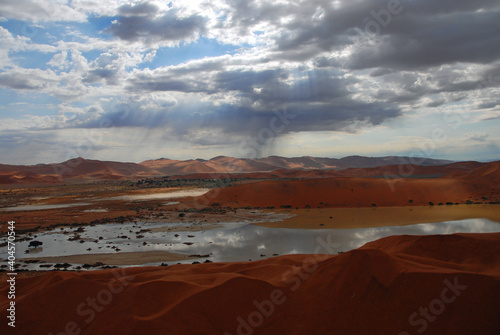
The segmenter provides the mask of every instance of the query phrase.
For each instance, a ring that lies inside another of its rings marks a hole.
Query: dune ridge
[[[82,329],[81,334],[286,334],[416,334],[420,331],[430,334],[498,334],[500,310],[500,233],[421,236],[392,236],[369,243],[358,249],[338,255],[288,255],[249,263],[223,263],[103,270],[88,272],[51,272],[17,278],[17,308],[18,318],[16,330],[20,334],[56,334],[67,329]],[[6,302],[0,302],[1,315],[5,320]],[[2,280],[0,290],[2,295],[6,294],[6,281]],[[89,307],[87,299],[94,299],[97,308]],[[328,253],[328,244],[325,240],[321,252]],[[6,325],[4,321],[0,326],[0,332],[5,333]]]
[[[332,178],[316,178],[289,180],[268,180],[249,183],[213,190],[201,197],[194,199],[195,203],[218,204],[222,206],[241,207],[247,206],[256,207],[279,207],[284,206],[304,208],[329,207],[353,207],[427,205],[431,202],[436,205],[448,203],[485,202],[498,202],[500,198],[500,162],[493,162],[471,169],[462,169],[454,165],[447,175],[440,178],[404,178],[400,176],[381,178],[375,178],[344,176]],[[439,171],[446,172],[446,167],[432,167],[432,171]]]
[[[355,168],[370,168],[412,161],[407,157],[390,156],[386,157],[373,157],[351,156],[339,159],[328,158],[300,157],[288,158],[276,156],[254,159],[243,159],[221,156],[209,160],[199,159],[193,159],[180,161],[162,158],[153,160],[148,160],[140,163],[104,161],[86,159],[79,157],[61,163],[28,165],[12,165],[0,164],[0,184],[53,183],[60,183],[66,181],[104,180],[121,180],[129,178],[136,178],[198,174],[219,174],[214,178],[226,178],[220,174],[259,172],[270,172],[276,170],[303,170],[301,171]],[[451,163],[451,161],[432,159],[419,159],[419,163],[423,166],[437,166]]]

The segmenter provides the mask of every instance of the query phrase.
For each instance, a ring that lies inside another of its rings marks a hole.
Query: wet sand
[[[77,255],[59,256],[49,257],[31,258],[25,260],[37,260],[49,263],[59,263],[82,264],[95,264],[97,261],[107,265],[133,265],[140,264],[182,260],[190,258],[188,255],[181,254],[162,251],[145,251],[143,252],[130,252],[108,253],[99,254]]]
[[[342,229],[363,228],[387,226],[397,226],[427,223],[459,220],[475,218],[483,218],[500,223],[500,205],[446,205],[442,206],[387,207],[353,208],[335,208],[313,209],[283,210],[278,213],[286,213],[295,215],[281,221],[273,222],[263,222],[254,224],[267,227],[278,228],[311,229]]]

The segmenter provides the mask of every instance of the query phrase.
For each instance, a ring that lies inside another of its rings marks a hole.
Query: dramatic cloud
[[[12,133],[29,134],[31,139],[50,132],[54,147],[77,146],[68,134],[75,132],[85,144],[88,131],[99,131],[102,141],[85,152],[87,156],[109,155],[111,148],[124,146],[122,154],[132,151],[138,157],[152,158],[150,151],[154,147],[158,156],[167,155],[169,147],[180,155],[245,155],[236,149],[243,143],[252,142],[258,154],[278,153],[277,149],[298,155],[335,155],[349,148],[353,154],[366,152],[366,142],[377,153],[387,153],[388,148],[399,148],[392,154],[408,154],[437,128],[446,133],[446,140],[436,144],[433,154],[443,153],[454,144],[451,155],[443,158],[462,159],[483,158],[495,154],[500,114],[498,91],[500,83],[500,3],[496,0],[433,0],[281,1],[259,0],[127,1],[123,0],[97,1],[86,0],[58,1],[32,0],[0,1],[0,113],[5,151],[22,150],[27,142],[7,140]],[[300,143],[291,149],[284,142]],[[462,154],[456,143],[464,146]]]
[[[159,8],[154,5],[147,3],[143,3],[135,6],[129,5],[123,5],[118,10],[119,16],[106,31],[123,40],[131,42],[141,41],[147,44],[163,41],[173,42],[176,44],[181,41],[185,41],[189,42],[194,40],[205,31],[206,19],[199,15],[195,14],[182,18],[177,10],[171,9],[164,13],[159,13]]]

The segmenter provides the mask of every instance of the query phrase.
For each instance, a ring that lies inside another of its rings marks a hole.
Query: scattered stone
[[[56,263],[54,266],[54,267],[59,268],[65,268],[65,269],[71,266],[71,264],[67,263]]]
[[[36,248],[44,244],[42,243],[44,242],[38,241],[34,240],[36,241],[31,241],[28,246],[28,247],[32,247]]]
[[[42,261],[40,260],[25,260],[24,262],[27,264],[34,263],[38,263]]]
[[[211,256],[208,254],[192,254],[194,255],[190,255],[187,257],[194,258],[206,258]]]

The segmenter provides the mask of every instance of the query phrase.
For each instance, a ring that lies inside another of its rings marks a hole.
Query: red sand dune
[[[243,159],[221,156],[208,160],[200,159],[179,161],[167,159],[148,160],[138,164],[107,161],[102,161],[79,158],[71,159],[65,162],[53,164],[41,164],[25,166],[21,165],[8,165],[0,164],[0,174],[5,175],[23,172],[38,175],[36,179],[16,180],[4,176],[0,178],[0,183],[42,183],[51,182],[55,179],[59,182],[66,180],[115,180],[120,179],[180,175],[214,173],[217,178],[225,178],[228,173],[270,172],[278,169],[285,170],[320,171],[318,170],[370,167],[376,167],[410,161],[408,158],[391,156],[392,157],[370,157],[352,156],[339,159],[307,157],[288,158],[275,156],[257,159]],[[426,166],[436,166],[449,163],[449,161],[429,159],[424,159],[418,162]],[[316,177],[318,173],[313,171],[312,176]],[[282,172],[285,178],[287,177],[287,172]],[[292,173],[289,177],[295,178]]]
[[[500,334],[500,234],[467,234],[424,236],[393,236],[370,243],[358,249],[339,255],[288,255],[255,262],[241,263],[221,263],[105,270],[89,272],[49,272],[33,277],[23,276],[16,279],[16,328],[14,333],[6,324],[7,299],[0,300],[0,333],[33,334],[76,334],[80,328],[83,334],[397,334],[401,335],[414,334]],[[7,296],[7,283],[3,279],[0,284],[1,297]],[[319,244],[320,253],[328,253],[328,243]]]
[[[349,168],[340,170],[316,169],[307,170],[279,169],[268,172],[259,172],[229,173],[222,170],[218,172],[196,173],[172,176],[170,179],[225,179],[229,178],[248,179],[276,179],[280,178],[287,179],[303,179],[322,178],[345,177],[374,177],[391,179],[398,178],[436,178],[440,177],[453,178],[464,176],[480,169],[489,169],[496,162],[490,163],[468,162],[461,162],[440,166],[402,165],[395,165],[381,166],[369,168]]]
[[[344,177],[282,181],[265,181],[228,187],[214,190],[193,200],[199,204],[209,204],[218,203],[223,206],[240,207],[245,206],[260,207],[277,206],[288,206],[304,208],[308,205],[313,208],[318,207],[365,207],[374,204],[378,206],[404,206],[409,204],[411,199],[413,205],[426,205],[430,202],[437,203],[476,201],[480,200],[484,197],[491,201],[500,201],[500,175],[499,162],[493,162],[464,173],[460,176],[429,179],[375,178],[362,178]],[[434,172],[439,167],[432,167]]]
[[[48,184],[59,183],[59,178],[54,175],[43,175],[31,172],[25,171],[10,171],[12,172],[0,173],[0,184],[35,184],[39,183]]]

